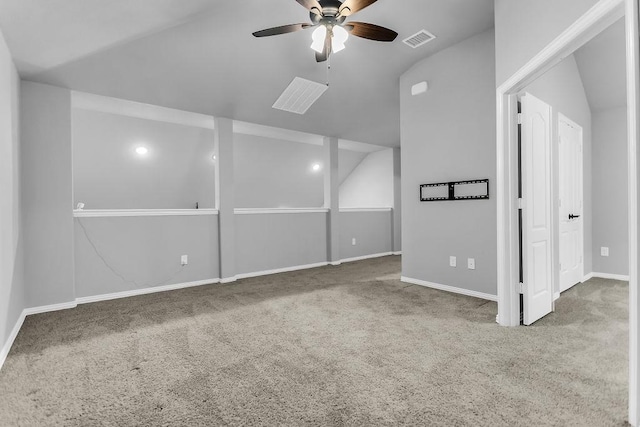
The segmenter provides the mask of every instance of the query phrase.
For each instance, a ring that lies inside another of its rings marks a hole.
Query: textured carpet
[[[240,281],[229,285],[214,285],[80,306],[75,309],[28,317],[0,374],[0,425],[110,425],[431,425],[464,426],[567,425],[586,426],[625,425],[627,408],[628,285],[624,282],[592,280],[563,294],[554,313],[531,327],[509,328],[497,327],[495,303],[400,283],[400,257],[392,257]]]

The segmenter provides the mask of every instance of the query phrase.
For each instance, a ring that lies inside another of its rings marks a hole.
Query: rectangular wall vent
[[[327,85],[315,82],[298,77],[295,77],[294,79],[274,104],[273,108],[298,114],[305,114],[308,110],[328,88]]]
[[[417,33],[403,40],[403,42],[414,49],[419,47],[435,39],[437,37],[426,30],[422,30]]]

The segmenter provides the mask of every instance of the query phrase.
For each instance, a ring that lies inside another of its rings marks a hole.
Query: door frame
[[[580,155],[581,171],[580,192],[582,203],[581,209],[582,221],[580,229],[580,255],[582,258],[580,274],[580,280],[583,281],[585,277],[584,236],[585,226],[584,203],[584,131],[583,127],[567,117],[564,113],[558,111],[557,116],[557,141],[553,142],[559,145],[560,139],[560,124],[563,122],[580,130]],[[560,223],[559,211],[560,207],[558,206],[558,210],[553,212],[558,224],[557,233],[555,227],[552,236],[553,246],[558,248],[558,255],[554,265],[554,278],[558,282],[554,284],[554,292],[557,283],[557,296],[553,295],[555,300],[561,293],[576,285],[574,284],[565,290],[561,289],[560,274],[560,257],[561,253],[560,242],[560,235],[559,231]],[[560,161],[560,153],[558,151],[557,169],[558,179],[560,179],[561,166]]]
[[[541,51],[497,89],[497,125],[496,160],[497,184],[496,188],[497,210],[497,278],[498,324],[505,326],[518,326],[520,322],[519,291],[518,217],[517,124],[517,94],[542,75],[620,18],[625,16],[626,28],[628,144],[629,217],[629,332],[629,422],[635,426],[639,425],[638,413],[639,403],[638,389],[640,371],[638,366],[639,340],[638,307],[640,303],[638,288],[638,142],[640,118],[637,113],[640,96],[638,80],[639,76],[638,0],[601,0]]]

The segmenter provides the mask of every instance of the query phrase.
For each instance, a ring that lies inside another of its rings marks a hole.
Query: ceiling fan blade
[[[377,25],[360,22],[349,22],[343,26],[352,35],[359,37],[377,41],[389,42],[394,41],[398,34],[394,31]]]
[[[316,52],[316,61],[319,62],[323,62],[327,60],[331,54],[332,44],[331,34],[328,31],[327,34],[325,38],[324,48],[322,52],[323,53],[320,53]]]
[[[316,0],[296,0],[296,1],[311,12],[316,14],[317,15],[322,16],[322,7],[320,3]]]
[[[263,30],[259,31],[253,33],[253,36],[258,37],[263,37],[276,35],[289,33],[299,31],[313,26],[314,25],[304,23],[306,24],[293,24],[276,27]]]
[[[339,11],[338,16],[342,16],[346,17],[351,15],[363,9],[376,2],[378,0],[345,0],[340,7]]]

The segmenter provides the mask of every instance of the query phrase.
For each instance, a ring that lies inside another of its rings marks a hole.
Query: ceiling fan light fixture
[[[332,50],[334,53],[343,50],[345,47],[345,43],[349,37],[349,33],[343,27],[339,26],[334,26],[333,29],[332,46]]]
[[[345,49],[345,43],[350,35],[366,39],[383,42],[393,42],[399,34],[395,31],[373,24],[363,22],[345,21],[355,13],[375,3],[378,0],[295,0],[309,11],[311,23],[303,23],[283,25],[266,29],[252,33],[256,37],[264,37],[290,33],[313,28],[311,49],[316,52],[315,58],[318,63],[328,61],[331,54]]]
[[[339,52],[345,48],[345,43],[350,35],[342,26],[334,25],[331,30],[332,50],[333,53]],[[311,48],[318,53],[322,53],[324,49],[325,37],[326,39],[328,28],[324,25],[319,25],[317,29],[312,34],[312,43]]]
[[[327,29],[324,25],[320,25],[312,34],[312,39],[313,41],[311,47],[315,52],[321,53],[323,52],[325,39],[327,31]]]

